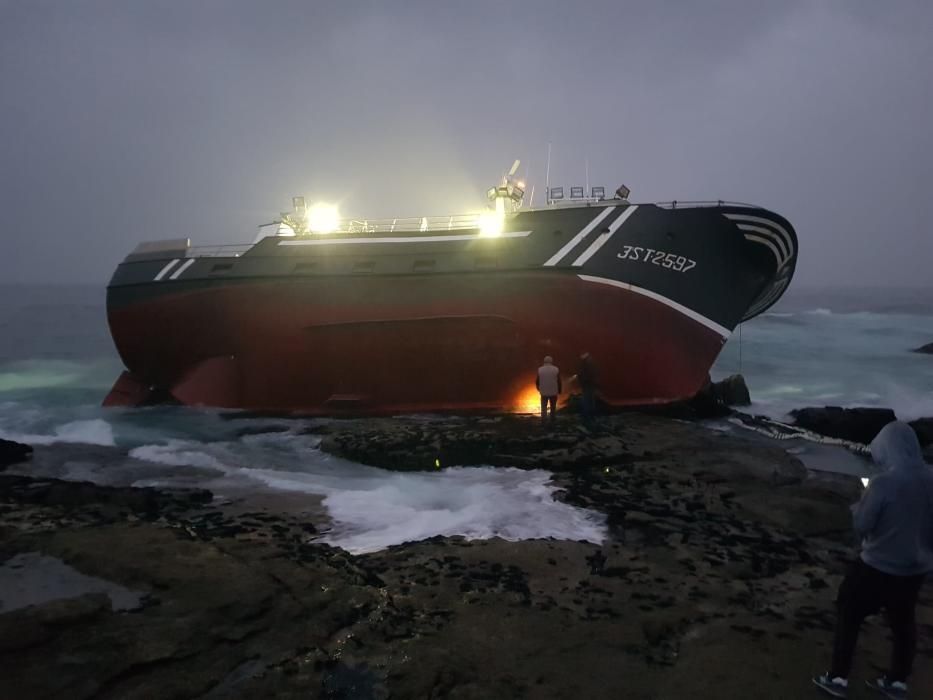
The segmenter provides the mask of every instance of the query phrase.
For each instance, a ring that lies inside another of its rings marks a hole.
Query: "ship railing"
[[[721,200],[697,200],[693,201],[681,200],[674,200],[666,202],[655,202],[656,206],[668,209],[706,207],[722,207],[726,206],[733,207],[742,207],[758,209],[764,208],[754,204],[740,202]]]
[[[479,214],[457,214],[456,215],[373,219],[349,219],[340,221],[334,233],[385,233],[418,231],[423,232],[473,229],[479,227]]]
[[[253,244],[246,243],[242,244],[233,244],[209,246],[201,246],[189,247],[185,256],[191,258],[198,257],[239,257],[251,248]]]

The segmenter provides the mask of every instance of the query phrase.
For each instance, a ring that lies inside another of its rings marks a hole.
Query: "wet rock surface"
[[[790,415],[794,418],[794,424],[821,435],[865,444],[869,444],[885,425],[897,419],[893,410],[885,408],[869,408],[812,407],[792,410]]]
[[[28,460],[32,454],[33,450],[31,446],[4,439],[0,439],[0,471],[3,471],[8,466]]]
[[[601,419],[589,432],[565,417],[551,428],[520,418],[339,421],[321,426],[322,444],[337,454],[379,466],[433,469],[439,454],[447,464],[497,464],[552,469],[561,500],[605,513],[610,535],[602,544],[548,540],[513,542],[439,537],[357,557],[314,540],[329,525],[324,511],[290,514],[218,504],[205,492],[162,492],[0,475],[0,562],[31,551],[59,558],[78,571],[143,593],[138,609],[116,612],[106,595],[88,594],[4,613],[0,608],[0,697],[58,698],[572,698],[725,698],[761,693],[765,683],[768,697],[802,697],[810,693],[809,678],[828,664],[836,587],[854,551],[847,506],[860,493],[856,479],[807,473],[797,460],[778,449],[659,417],[630,414]],[[914,688],[933,687],[933,589],[925,587],[918,612],[920,636]],[[880,618],[871,618],[863,630],[856,670],[867,678],[887,661],[887,636]]]

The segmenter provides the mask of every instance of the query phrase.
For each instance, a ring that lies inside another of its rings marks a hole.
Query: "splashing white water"
[[[265,473],[254,473],[255,477],[278,489],[309,491],[327,495],[322,502],[335,522],[333,529],[321,540],[355,553],[376,551],[395,544],[438,536],[463,536],[469,539],[486,539],[496,537],[512,541],[542,538],[581,540],[599,543],[606,537],[605,518],[601,514],[554,501],[550,473],[540,470],[529,471],[511,468],[477,467],[453,467],[434,473],[386,474],[384,478],[336,487],[294,481]]]
[[[547,471],[486,467],[454,467],[435,472],[397,473],[369,467],[327,455],[317,450],[318,438],[289,432],[247,436],[234,442],[201,443],[194,441],[172,440],[165,444],[144,446],[131,450],[130,457],[171,467],[185,466],[222,471],[223,478],[207,478],[201,485],[220,495],[245,489],[323,495],[323,503],[334,525],[320,540],[355,553],[371,552],[397,544],[438,536],[463,536],[473,540],[499,537],[509,540],[549,538],[602,542],[606,534],[604,515],[553,500],[555,488]],[[155,476],[135,485],[171,486],[178,474],[169,468],[163,477]]]
[[[113,446],[115,443],[112,429],[109,423],[101,419],[92,419],[68,422],[53,429],[52,433],[42,434],[18,433],[0,429],[0,438],[33,445],[47,445],[57,443],[77,443],[107,446]]]

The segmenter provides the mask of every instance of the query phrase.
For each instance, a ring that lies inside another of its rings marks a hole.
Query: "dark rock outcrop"
[[[933,446],[933,418],[920,418],[909,423],[914,430],[922,447]]]
[[[0,471],[13,464],[25,461],[31,457],[33,450],[31,446],[13,441],[0,439]]]
[[[723,417],[732,413],[731,406],[748,406],[751,402],[749,391],[743,375],[737,374],[728,377],[718,382],[713,382],[708,378],[703,388],[693,397],[689,400],[650,410],[649,412],[676,418],[698,420]]]
[[[154,515],[170,509],[185,509],[210,502],[213,497],[212,492],[202,489],[187,489],[174,492],[145,488],[103,486],[87,482],[73,482],[50,478],[36,479],[30,477],[14,475],[4,475],[0,481],[0,503],[15,502],[69,510],[93,506],[99,509],[107,507],[117,510]]]
[[[572,468],[576,465],[597,462],[604,465],[621,464],[632,460],[624,439],[608,429],[613,417],[605,417],[589,429],[576,420],[562,418],[552,425],[542,426],[536,417],[501,416],[494,418],[447,418],[430,422],[403,419],[351,421],[316,428],[315,432],[323,432],[321,450],[355,461],[396,471],[430,471],[453,465],[487,465],[560,470]]]
[[[929,343],[913,350],[912,350],[913,353],[929,354],[933,355],[933,343]]]
[[[751,400],[749,391],[743,375],[739,374],[734,374],[718,382],[711,383],[710,387],[710,391],[714,399],[726,406],[747,406],[751,404]]]
[[[790,411],[795,425],[819,434],[830,437],[866,444],[870,443],[885,425],[897,419],[893,410],[882,408],[869,408],[811,407]]]

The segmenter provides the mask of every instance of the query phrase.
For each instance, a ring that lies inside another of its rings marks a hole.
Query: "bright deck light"
[[[504,226],[504,216],[497,212],[490,211],[484,212],[478,217],[478,227],[480,230],[480,235],[486,237],[496,237],[502,234]]]
[[[336,206],[323,203],[317,203],[308,209],[307,216],[308,229],[313,233],[330,233],[336,230],[339,225],[339,213]]]

